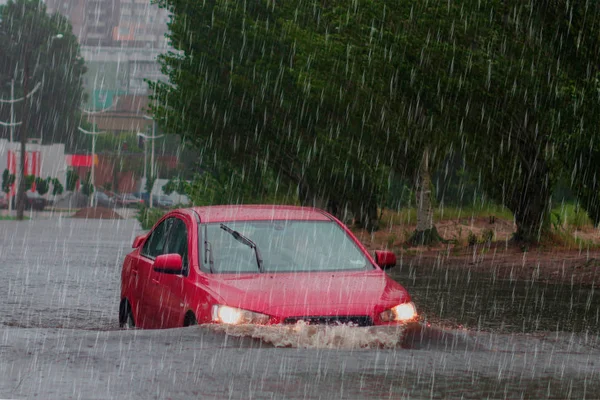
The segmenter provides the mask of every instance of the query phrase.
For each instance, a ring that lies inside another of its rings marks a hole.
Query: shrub
[[[485,229],[482,233],[482,239],[484,243],[490,243],[494,240],[495,236],[495,234],[494,230],[490,229]]]
[[[469,231],[467,238],[467,242],[469,246],[474,246],[478,243],[478,239],[476,234],[475,234],[471,231]]]
[[[390,249],[392,248],[397,239],[396,235],[392,233],[392,234],[389,235],[387,239],[387,248]]]
[[[63,193],[64,189],[62,185],[58,179],[57,178],[53,178],[51,181],[53,186],[52,195],[55,196],[60,195]]]
[[[94,188],[90,182],[91,178],[91,177],[90,173],[88,173],[85,180],[82,184],[81,187],[81,191],[83,195],[89,196],[94,192]]]
[[[76,171],[70,170],[67,171],[66,180],[66,185],[67,191],[75,191],[76,186],[78,179],[79,181],[79,176]]]
[[[138,210],[136,217],[140,223],[142,227],[142,229],[147,230],[153,227],[158,221],[165,213],[165,211],[160,209],[155,208],[149,209],[151,208],[145,206],[141,206]]]
[[[35,178],[36,190],[38,194],[42,196],[46,194],[49,190],[49,177],[48,179],[44,179],[37,177],[39,178]]]
[[[2,177],[2,190],[3,192],[8,194],[10,191],[10,186],[14,184],[15,180],[15,176],[14,174],[10,174],[10,171],[6,168],[3,172]]]

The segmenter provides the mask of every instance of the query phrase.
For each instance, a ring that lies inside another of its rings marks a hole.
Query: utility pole
[[[14,116],[14,103],[15,102],[11,101],[10,106],[10,131],[9,150],[12,146],[12,143],[14,139],[14,131],[15,125]],[[10,186],[8,195],[9,199],[8,200],[8,215],[11,215],[12,209],[12,194],[13,188]],[[11,81],[11,100],[14,100],[14,77]]]
[[[27,102],[28,97],[34,92],[29,93],[29,76],[30,46],[30,42],[26,40],[23,56],[23,103],[20,130],[20,159],[17,180],[17,220],[23,220],[24,214],[26,196],[25,177],[24,175],[25,167],[27,136],[27,124],[29,116],[29,110]],[[63,39],[63,34],[57,34],[48,38],[50,43],[55,39]]]
[[[14,116],[14,103],[15,102],[11,101],[10,106],[10,143],[12,143],[14,139],[14,129],[15,125]],[[14,100],[14,79],[11,79],[11,100]]]
[[[153,140],[151,142],[151,158],[150,171],[151,169],[150,175],[153,182],[152,189],[151,187],[149,198],[149,205],[151,209],[153,206],[153,197],[152,193],[154,186],[156,182],[156,178],[154,170],[154,164],[155,142],[155,130],[156,124],[154,120],[153,122],[152,132],[152,136]]]
[[[27,100],[23,101],[22,114],[22,119],[20,127],[20,151],[19,174],[17,182],[17,220],[22,221],[24,216],[25,202],[26,193],[25,192],[26,188],[24,175],[25,167],[26,149],[27,135],[28,109]],[[26,46],[24,56],[23,88],[24,96],[26,100],[28,96],[29,72],[29,46]]]
[[[89,196],[90,203],[90,207],[93,207],[93,194],[95,191],[95,182],[94,178],[95,168],[95,150],[97,135],[108,133],[104,131],[100,132],[96,132],[95,118],[94,116],[93,131],[88,131],[78,126],[79,131],[85,134],[92,136],[92,154],[91,167],[90,182],[92,189]]]

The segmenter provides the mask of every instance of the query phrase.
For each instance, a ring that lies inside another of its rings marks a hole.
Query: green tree
[[[35,180],[36,190],[38,194],[42,196],[49,192],[50,186],[50,178],[44,179],[37,177]]]
[[[453,122],[465,132],[462,140],[469,143],[468,166],[479,174],[484,190],[495,200],[504,204],[513,212],[517,226],[516,240],[537,241],[550,230],[551,197],[558,180],[566,175],[582,189],[578,194],[583,197],[586,187],[592,195],[585,208],[592,208],[599,189],[593,183],[598,161],[594,138],[599,115],[597,93],[600,11],[600,4],[581,1],[548,0],[527,4],[515,1],[496,1],[489,4],[491,16],[486,24],[482,19],[473,46],[456,58],[454,64],[466,77],[450,86],[453,109],[460,118]]]
[[[303,204],[325,206],[332,201],[341,203],[340,211],[349,201],[361,221],[372,222],[376,214],[379,177],[383,166],[367,144],[367,130],[353,116],[351,121],[346,118],[347,113],[343,106],[323,94],[320,86],[325,80],[308,84],[304,60],[313,56],[299,52],[299,43],[312,52],[313,44],[325,49],[325,33],[321,28],[314,41],[302,36],[317,26],[317,19],[310,19],[310,24],[289,27],[297,10],[304,16],[312,15],[312,6],[304,5],[298,10],[295,5],[286,3],[272,8],[266,0],[249,3],[243,7],[227,2],[209,2],[202,5],[192,1],[160,1],[160,5],[170,9],[174,15],[169,34],[175,46],[184,56],[173,53],[162,56],[163,69],[170,79],[170,84],[155,82],[150,85],[155,95],[154,114],[164,131],[181,133],[185,140],[200,149],[216,154],[217,159],[234,159],[238,168],[250,176],[258,177],[266,170],[276,171],[277,178],[297,185],[299,198]],[[335,51],[340,54],[344,53],[342,44],[336,44]]]
[[[145,185],[145,189],[146,193],[151,194],[154,186],[154,184],[157,178],[156,176],[148,176],[146,179]]]
[[[26,175],[24,180],[26,189],[30,189],[32,187],[36,180],[36,179],[35,175]]]
[[[10,192],[10,187],[14,184],[15,180],[15,175],[10,173],[11,172],[7,169],[6,168],[3,172],[2,177],[2,191],[7,194]]]
[[[80,120],[80,105],[83,97],[82,76],[85,71],[84,62],[80,54],[79,45],[68,20],[60,14],[48,15],[44,2],[37,0],[9,0],[7,4],[0,6],[0,84],[0,97],[6,98],[10,97],[10,89],[7,83],[14,79],[15,83],[15,97],[22,97],[23,89],[24,60],[28,59],[30,90],[39,84],[40,88],[30,99],[28,107],[27,136],[32,137],[39,137],[39,132],[43,132],[42,139],[44,143],[66,143],[68,149],[74,146],[77,135],[76,131]],[[5,104],[0,110],[0,120],[9,121],[9,107]],[[17,121],[22,120],[22,102],[15,107]]]
[[[87,196],[91,196],[94,192],[94,188],[92,184],[91,183],[91,176],[90,172],[88,172],[84,181],[82,182],[81,187],[81,193]]]
[[[507,206],[515,216],[518,240],[536,241],[548,231],[552,191],[558,179],[572,173],[574,160],[580,160],[572,178],[577,192],[591,215],[600,210],[596,174],[598,143],[593,128],[598,125],[597,78],[599,6],[582,1],[551,0],[534,3],[497,0],[482,2],[375,2],[367,0],[341,0],[315,3],[258,1],[240,4],[227,1],[162,0],[158,3],[173,13],[169,36],[178,52],[169,53],[160,58],[170,83],[152,82],[155,117],[166,131],[179,132],[199,149],[234,160],[241,170],[270,169],[297,185],[302,204],[335,204],[336,210],[351,208],[361,223],[372,226],[391,175],[414,182],[420,221],[415,236],[420,243],[434,231],[431,215],[431,173],[456,152],[464,155],[469,172],[492,199]]]
[[[75,191],[77,182],[79,180],[79,176],[76,171],[72,170],[68,170],[66,176],[66,190],[71,192]]]
[[[64,189],[63,185],[61,183],[58,179],[59,178],[53,178],[50,180],[53,186],[52,191],[52,195],[55,196],[60,195],[63,193]]]

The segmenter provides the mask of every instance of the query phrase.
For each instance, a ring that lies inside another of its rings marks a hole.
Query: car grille
[[[289,317],[284,320],[284,324],[295,324],[300,321],[303,321],[311,325],[336,325],[349,324],[357,326],[372,326],[374,321],[368,316],[304,316],[300,317]]]

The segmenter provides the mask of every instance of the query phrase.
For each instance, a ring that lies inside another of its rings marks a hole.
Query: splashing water
[[[276,347],[331,349],[364,349],[383,348],[387,349],[396,348],[401,345],[405,328],[401,326],[361,327],[349,325],[310,325],[300,320],[296,325],[220,325],[210,324],[204,326],[214,331],[221,332],[234,337],[247,337],[260,340]]]

